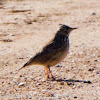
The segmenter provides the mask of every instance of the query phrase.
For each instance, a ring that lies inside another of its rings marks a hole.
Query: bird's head
[[[70,32],[73,30],[77,29],[78,28],[73,28],[66,25],[60,24],[61,25],[60,29],[65,35],[69,36]]]

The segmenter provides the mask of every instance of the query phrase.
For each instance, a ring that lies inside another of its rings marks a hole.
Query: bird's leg
[[[47,67],[46,66],[47,77],[46,81],[47,80],[50,78],[49,75],[49,68]]]
[[[52,75],[52,71],[50,70],[50,66],[48,66],[49,72],[51,76],[52,80],[55,80],[54,76]]]

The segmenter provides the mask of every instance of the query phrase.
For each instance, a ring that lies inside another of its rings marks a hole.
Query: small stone
[[[67,81],[67,85],[72,85],[72,83],[68,82]]]
[[[77,96],[74,96],[74,98],[77,98]]]
[[[74,88],[72,89],[76,88],[75,84],[72,88]]]
[[[97,62],[99,60],[96,59],[93,61]]]
[[[100,75],[100,72],[98,72],[96,73]]]
[[[2,81],[2,85],[3,84],[6,82]]]
[[[95,11],[94,13],[93,11],[92,15],[96,15]]]
[[[18,76],[21,77],[22,77],[22,75]]]
[[[64,82],[61,82],[60,85],[64,85]]]
[[[41,85],[41,83],[37,83],[36,85]]]
[[[88,83],[91,84],[93,82],[89,81],[84,81],[84,83]]]
[[[93,71],[95,69],[91,68],[87,71]]]
[[[32,24],[32,20],[24,20],[24,22],[28,24]]]
[[[62,67],[64,66],[58,65],[55,67]]]
[[[22,57],[18,58],[16,59],[25,59]]]
[[[10,72],[10,74],[13,74],[13,72]]]
[[[32,99],[32,96],[28,95],[27,97],[28,99]]]
[[[18,84],[20,86],[24,86],[26,84],[23,82]]]
[[[9,36],[16,36],[14,34],[10,33],[9,32]]]
[[[72,64],[73,63],[76,61],[72,60]]]
[[[96,71],[93,71],[94,74]]]

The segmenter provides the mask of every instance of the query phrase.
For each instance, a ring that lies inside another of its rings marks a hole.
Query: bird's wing
[[[43,55],[47,54],[45,55],[55,52],[57,50],[56,45],[54,41],[52,41],[46,46],[45,46],[41,52]]]

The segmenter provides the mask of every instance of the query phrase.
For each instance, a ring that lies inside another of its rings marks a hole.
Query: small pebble
[[[93,61],[97,62],[99,60],[96,59]]]
[[[10,72],[10,74],[13,74],[13,72]]]
[[[77,98],[77,96],[73,97],[76,98]]]
[[[67,85],[74,85],[72,83],[68,82],[67,81]]]
[[[20,86],[24,86],[26,84],[23,82],[18,84]]]
[[[96,15],[95,11],[94,13],[93,11],[92,15]]]
[[[55,67],[62,67],[64,66],[58,65]]]
[[[41,85],[41,83],[37,83],[36,85]]]
[[[89,81],[84,81],[84,83],[88,83],[91,84],[93,82]]]
[[[22,77],[22,75],[18,76],[21,77]]]
[[[75,84],[72,88],[74,88],[72,89],[76,88]]]
[[[91,68],[87,71],[93,71],[95,69]]]
[[[61,82],[60,85],[64,85],[64,82]]]
[[[19,58],[16,59],[25,59],[21,57]]]
[[[96,73],[100,75],[100,72],[98,72]]]
[[[28,24],[32,24],[32,21],[30,20],[24,20],[24,22]]]
[[[76,61],[72,60],[72,64],[73,63]]]

